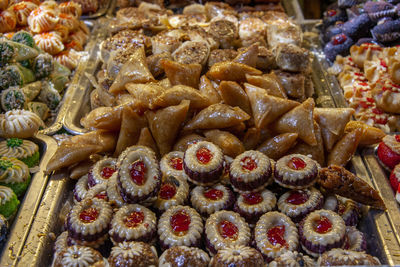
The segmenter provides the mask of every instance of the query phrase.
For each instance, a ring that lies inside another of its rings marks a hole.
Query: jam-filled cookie
[[[347,226],[346,229],[346,237],[345,242],[343,246],[343,248],[347,250],[358,251],[366,251],[367,247],[366,239],[364,234],[355,227],[353,226]]]
[[[277,200],[275,194],[265,188],[263,191],[257,192],[253,192],[240,194],[234,206],[234,211],[238,213],[251,225],[255,225],[260,217],[265,213],[271,211],[275,208]]]
[[[181,178],[187,179],[187,176],[183,168],[183,161],[184,153],[180,151],[173,151],[163,156],[160,162],[160,169],[163,175],[168,176],[183,177]]]
[[[273,261],[269,263],[269,267],[287,267],[285,266],[295,267],[299,266],[306,267],[312,267],[316,266],[316,262],[310,257],[296,251],[286,251],[278,257],[273,260]]]
[[[359,252],[341,249],[336,248],[326,252],[319,257],[317,263],[318,266],[349,266],[353,265],[360,266],[365,266],[367,265],[372,266],[376,266],[381,265],[380,261],[377,258],[363,252]]]
[[[231,163],[233,162],[233,158],[232,158],[228,156],[224,155],[224,168],[223,173],[221,178],[220,183],[224,185],[228,185],[232,184],[230,182],[229,172]]]
[[[300,222],[306,215],[315,210],[321,209],[323,205],[324,201],[323,196],[320,191],[313,187],[306,189],[292,190],[287,192],[280,197],[278,201],[278,209],[283,213],[290,217],[295,223]]]
[[[96,250],[90,247],[81,246],[77,245],[72,245],[74,246],[67,247],[59,253],[55,259],[54,263],[54,267],[77,266],[106,266],[104,260],[101,254]]]
[[[217,184],[210,187],[196,186],[191,192],[191,201],[192,205],[202,216],[206,218],[210,215],[217,211],[230,209],[234,203],[235,197],[231,190],[227,187],[221,184]]]
[[[118,182],[121,194],[125,202],[132,203],[137,203],[142,202],[152,197],[157,195],[161,182],[161,173],[159,169],[158,163],[153,153],[149,153],[144,150],[139,149],[128,152],[122,161],[118,173]]]
[[[354,201],[340,196],[335,195],[331,195],[326,198],[323,208],[329,210],[335,211],[337,213],[342,217],[345,222],[346,226],[356,226],[358,223],[360,215],[360,212],[358,204]]]
[[[223,171],[224,165],[224,157],[222,152],[220,148],[210,142],[204,141],[199,142],[188,147],[188,148],[184,154],[183,163],[184,170],[187,175],[189,180],[194,183],[198,185],[209,185],[217,183],[219,181]]]
[[[256,247],[263,255],[264,259],[268,262],[270,262],[275,258],[279,256],[289,250],[292,251],[296,250],[298,246],[298,232],[296,227],[289,217],[284,214],[279,212],[273,211],[265,214],[261,217],[257,223],[254,231]]]
[[[382,140],[378,147],[377,152],[378,157],[381,162],[382,163],[390,169],[393,169],[396,165],[400,163],[400,135],[386,135]]]
[[[158,266],[158,258],[156,249],[148,244],[141,242],[135,242],[125,242],[119,243],[111,249],[111,252],[108,261],[110,267],[131,266],[143,267],[152,266]]]
[[[182,206],[178,205],[170,208],[162,214],[159,220],[158,227],[158,232],[161,248],[166,249],[173,246],[194,246],[199,247],[201,243],[201,239],[203,231],[203,224],[202,220],[200,216],[195,209],[187,206]]]
[[[91,199],[95,198],[100,199],[107,201],[109,200],[107,193],[107,184],[105,183],[101,184],[98,184],[92,187],[88,190],[86,195],[85,198]]]
[[[231,164],[230,167],[230,180],[232,185],[234,189],[240,192],[244,192],[255,191],[260,190],[272,182],[272,167],[271,160],[261,152],[252,150],[249,150],[237,156]]]
[[[108,182],[107,185],[107,191],[106,189],[108,199],[111,205],[120,207],[126,204],[121,195],[120,189],[118,185],[118,179],[117,181],[118,175],[117,171],[116,173],[115,171],[111,177],[110,177]]]
[[[88,175],[85,175],[81,177],[75,185],[75,187],[73,190],[74,202],[79,202],[83,200],[86,196],[87,193],[89,189],[88,180]]]
[[[103,183],[107,183],[109,179],[116,170],[116,159],[112,158],[105,158],[95,163],[90,171],[89,170],[88,177],[88,183],[90,187],[91,187],[97,184]]]
[[[200,249],[195,247],[179,246],[175,246],[170,248],[163,252],[159,259],[159,267],[183,266],[208,266],[210,259],[208,254],[204,251]]]
[[[298,154],[292,154],[284,157],[278,160],[275,165],[275,182],[283,187],[293,189],[301,189],[309,187],[313,185],[316,181],[318,174],[318,169],[319,165],[316,161],[306,156]]]
[[[321,254],[333,248],[339,248],[343,245],[345,238],[346,227],[342,218],[334,212],[329,210],[318,210],[311,213],[304,218],[299,225],[299,234],[302,248],[308,254],[317,257]]]
[[[120,243],[126,241],[136,241],[151,242],[156,235],[157,226],[156,222],[157,220],[155,214],[150,210],[140,205],[136,204],[130,204],[122,207],[116,212],[111,222],[111,228],[109,234],[111,239],[114,244]]]
[[[154,207],[158,209],[158,210],[162,212],[173,206],[180,205],[184,205],[188,198],[189,190],[189,186],[187,182],[184,178],[179,178],[183,176],[163,176],[162,183],[156,199],[154,202]]]
[[[263,267],[265,266],[263,257],[260,252],[253,248],[243,245],[233,245],[228,247],[220,249],[217,253],[212,259],[210,263],[209,267],[220,267],[241,266]]]
[[[205,226],[206,243],[207,249],[212,255],[216,254],[219,249],[225,248],[229,246],[236,245],[243,245],[247,246],[249,244],[251,237],[250,229],[248,225],[242,217],[237,213],[230,211],[221,210],[215,213],[210,216],[207,220]]]
[[[109,225],[111,221],[113,212],[111,207],[107,201],[95,198],[93,199],[85,199],[74,206],[68,215],[66,221],[66,226],[69,238],[69,244],[86,245],[96,248],[102,245],[106,238],[109,230]]]

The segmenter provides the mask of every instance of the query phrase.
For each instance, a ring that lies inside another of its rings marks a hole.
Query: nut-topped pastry
[[[6,186],[0,186],[0,215],[2,215],[7,219],[9,219],[13,217],[17,211],[19,206],[20,202],[15,194],[12,189]]]
[[[315,182],[317,178],[318,174],[318,170],[319,164],[312,159],[306,156],[298,154],[291,154],[293,155],[288,155],[278,160],[275,165],[275,182],[276,182],[283,187],[293,189],[299,189],[306,188],[312,186]]]
[[[299,234],[302,248],[308,254],[317,257],[321,254],[333,248],[339,248],[344,244],[346,227],[342,218],[334,212],[329,210],[316,210],[303,219],[299,226]]]
[[[200,216],[195,209],[191,208],[187,206],[182,206],[178,205],[170,208],[162,214],[159,220],[158,227],[158,231],[160,242],[161,248],[166,249],[173,246],[200,246],[203,229],[203,224],[202,220]]]
[[[112,217],[112,209],[108,202],[95,198],[93,199],[87,199],[83,200],[74,206],[68,215],[66,221],[66,226],[68,233],[70,244],[87,245],[96,248],[103,244],[106,239]]]
[[[128,152],[125,156],[118,171],[118,182],[121,194],[125,202],[132,203],[138,203],[156,195],[159,189],[161,182],[161,177],[157,161],[153,154],[145,152],[147,151],[145,150],[138,149]]]
[[[163,212],[164,211],[173,206],[180,205],[184,205],[187,200],[189,192],[189,186],[186,180],[180,176],[164,176],[162,179],[162,183],[156,199],[154,202],[154,207]]]
[[[230,211],[221,210],[215,213],[210,216],[207,220],[205,226],[206,243],[207,249],[212,255],[216,254],[219,249],[225,248],[229,246],[236,245],[248,245],[250,241],[251,236],[250,229],[248,225],[242,217],[237,213]]]
[[[95,163],[91,169],[88,174],[88,183],[91,187],[97,184],[104,183],[108,182],[109,179],[116,170],[116,159],[112,158],[105,158]]]
[[[364,266],[368,265],[377,266],[381,264],[377,258],[363,252],[358,252],[336,248],[326,252],[319,257],[317,262],[318,266],[341,266],[345,265],[349,266],[354,265],[360,266]]]
[[[160,169],[163,174],[163,175],[170,176],[181,177],[185,179],[187,179],[187,175],[183,169],[183,161],[184,153],[180,151],[173,151],[163,156],[160,162]]]
[[[23,162],[30,168],[38,164],[40,155],[39,154],[39,149],[38,145],[33,142],[29,140],[25,140],[17,138],[10,138],[0,142],[0,154],[1,156],[17,158]]]
[[[230,166],[230,180],[232,185],[234,189],[240,192],[247,192],[251,191],[260,190],[273,181],[271,176],[272,172],[272,167],[271,160],[261,152],[253,150],[249,150],[237,156],[233,161]]]
[[[18,197],[22,195],[26,190],[31,180],[31,176],[27,165],[21,161],[15,158],[1,157],[0,160],[0,185],[4,185],[10,187],[15,193]]]
[[[200,249],[195,247],[179,246],[175,246],[165,250],[159,259],[159,267],[183,266],[208,266],[210,259],[207,253]]]
[[[158,260],[157,253],[156,249],[148,244],[141,242],[135,242],[125,242],[119,243],[111,249],[111,253],[108,259],[108,262],[111,267],[130,266],[144,267],[153,266],[158,266]]]
[[[278,209],[283,213],[290,217],[295,223],[300,222],[306,215],[315,210],[321,209],[323,205],[324,201],[323,196],[320,191],[313,187],[306,189],[292,190],[287,192],[280,197],[278,201]]]
[[[256,247],[263,255],[265,260],[269,262],[289,250],[292,251],[296,250],[298,246],[298,232],[296,227],[289,217],[282,213],[277,212],[273,211],[265,214],[261,217],[257,223],[254,231]]]
[[[74,246],[67,247],[58,254],[54,262],[54,267],[71,267],[78,266],[82,267],[99,266],[103,266],[106,264],[101,254],[96,250],[90,247],[81,246],[77,245],[72,245]]]
[[[150,210],[140,205],[136,204],[130,204],[122,207],[116,212],[111,222],[111,227],[109,233],[111,240],[114,244],[120,243],[126,241],[141,241],[149,243],[153,240],[156,234],[157,226],[156,224],[157,220],[155,214]]]
[[[234,206],[234,211],[238,213],[251,225],[255,225],[260,217],[265,213],[271,211],[275,208],[277,200],[275,194],[265,188],[263,191],[257,192],[253,192],[240,194]]]
[[[228,247],[220,249],[217,253],[212,259],[209,266],[212,267],[220,267],[241,266],[265,267],[264,260],[260,252],[253,248],[243,245],[233,245]]]
[[[269,263],[269,267],[285,267],[287,266],[292,267],[296,267],[300,266],[305,267],[312,267],[316,266],[316,262],[311,258],[308,256],[303,254],[296,251],[286,251],[278,257],[273,260],[273,261]]]
[[[210,187],[196,186],[191,192],[191,202],[193,207],[205,218],[217,211],[230,209],[234,202],[235,197],[231,190],[227,187],[221,184],[217,184]]]
[[[377,152],[377,154],[381,162],[386,166],[391,169],[393,169],[396,165],[400,163],[400,135],[386,135],[383,139],[383,141],[379,144]]]
[[[201,141],[188,147],[184,154],[183,162],[183,166],[186,174],[187,174],[190,181],[198,185],[210,185],[218,182],[223,171],[223,167],[224,157],[222,152],[220,148],[210,142],[205,141]]]

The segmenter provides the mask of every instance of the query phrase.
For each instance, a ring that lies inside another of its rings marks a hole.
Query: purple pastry
[[[347,21],[347,16],[346,12],[340,9],[331,9],[324,12],[323,20],[323,24],[324,28],[326,28],[334,24],[339,21],[343,21],[341,22]]]
[[[399,20],[386,21],[383,23],[379,24],[372,29],[371,32],[374,38],[375,39],[380,42],[385,43],[392,42],[396,41],[400,39],[400,20],[398,19]]]
[[[380,46],[384,46],[372,38],[362,38],[358,40],[355,45],[357,46],[361,46],[362,44],[369,43],[376,44]]]
[[[338,0],[338,6],[341,8],[345,8],[343,9],[350,8],[353,6],[357,5],[359,1],[357,0]]]
[[[370,35],[368,30],[375,24],[370,18],[367,14],[361,14],[361,15],[354,18],[350,20],[343,24],[343,33],[344,33],[348,36],[353,39],[358,39],[362,37],[366,37]]]
[[[349,53],[350,47],[354,44],[353,39],[343,33],[337,35],[333,37],[329,43],[327,43],[324,49],[324,54],[325,52],[326,57],[329,61],[334,62],[336,58],[337,55],[347,56]]]
[[[327,28],[324,34],[323,39],[324,43],[328,43],[334,36],[342,33],[343,31],[342,27],[344,23],[340,21],[338,21],[333,25]]]
[[[397,14],[396,8],[391,4],[384,1],[379,1],[377,2],[373,1],[369,1],[365,3],[364,8],[365,11],[373,21],[377,21],[376,22],[382,18],[387,17],[393,17],[397,15],[396,12]]]

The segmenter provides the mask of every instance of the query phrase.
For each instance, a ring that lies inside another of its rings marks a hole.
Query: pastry
[[[68,233],[66,230],[59,235],[54,243],[54,258],[58,257],[58,254],[68,247]]]
[[[310,257],[296,251],[286,251],[278,257],[273,260],[273,261],[269,263],[269,267],[282,267],[287,266],[294,267],[298,266],[311,267],[316,266],[316,262]]]
[[[221,81],[221,82],[218,88],[221,97],[225,104],[232,106],[237,106],[247,113],[247,114],[251,115],[251,109],[249,100],[248,96],[241,86],[237,83],[233,81]]]
[[[354,42],[352,38],[348,36],[344,33],[339,33],[331,38],[331,41],[325,46],[324,51],[326,57],[329,61],[334,62],[336,58],[337,55],[346,56],[349,54],[350,47],[354,44]],[[344,24],[343,27],[345,26]]]
[[[393,42],[399,40],[400,36],[400,31],[399,33],[398,29],[400,25],[400,20],[396,19],[398,20],[389,20],[385,21],[382,23],[375,26],[371,31],[372,34],[375,39],[380,42],[384,43],[388,43]]]
[[[172,85],[185,85],[196,89],[198,88],[202,67],[201,65],[196,63],[190,64],[183,64],[166,59],[161,60],[161,65],[164,70],[167,77]]]
[[[96,1],[82,0],[73,0],[73,2],[79,3],[82,9],[82,13],[94,13],[98,10],[100,3],[100,1]]]
[[[206,245],[207,249],[211,255],[215,255],[219,250],[231,246],[243,245],[246,246],[249,244],[251,236],[250,235],[250,228],[242,217],[238,214],[234,212],[230,211],[226,211],[222,210],[215,213],[210,216],[207,220],[205,225]]]
[[[160,169],[163,175],[166,176],[172,176],[180,178],[187,180],[187,176],[183,168],[183,161],[184,153],[181,151],[172,151],[163,156],[160,161]]]
[[[347,226],[346,229],[346,237],[347,237],[343,248],[346,249],[354,251],[366,251],[367,247],[367,244],[365,234],[358,230],[357,229],[356,227],[352,226]]]
[[[168,175],[164,174],[162,181],[161,186],[156,199],[153,205],[156,208],[161,212],[163,212],[169,208],[173,206],[186,204],[188,198],[189,192],[189,186],[185,178],[181,176]]]
[[[242,82],[246,80],[246,74],[251,75],[261,75],[262,73],[261,71],[241,63],[234,62],[230,61],[225,61],[223,62],[219,62],[212,65],[206,75],[212,80],[218,80],[233,81]]]
[[[258,49],[259,45],[257,43],[253,43],[247,47],[243,47],[239,49],[238,50],[238,55],[232,61],[244,64],[245,64],[252,67],[256,67],[258,59],[258,53],[259,55]],[[263,36],[262,38],[258,38],[262,40],[263,40]],[[245,40],[241,40],[245,42],[247,41]]]
[[[298,135],[297,133],[284,133],[271,138],[262,143],[260,146],[258,146],[257,150],[274,160],[277,160],[285,155],[296,143]]]
[[[71,1],[67,2],[64,2],[59,4],[58,6],[61,12],[65,14],[69,14],[73,15],[77,18],[79,18],[82,14],[82,10],[81,5],[75,2]]]
[[[220,210],[229,210],[232,206],[234,202],[235,197],[231,190],[226,186],[219,184],[217,184],[210,187],[196,186],[191,192],[191,198],[190,198],[192,206],[198,211],[203,218],[208,218],[212,214]]]
[[[236,38],[238,34],[238,30],[236,24],[228,20],[224,19],[216,19],[215,21],[211,20],[211,22],[209,26],[209,32],[213,37],[214,39],[219,41],[220,45],[221,48],[225,49],[229,49],[233,47],[233,43]]]
[[[176,85],[160,93],[160,95],[154,99],[152,107],[166,107],[180,104],[184,100],[190,100],[190,107],[193,109],[201,109],[206,107],[210,104],[206,96],[202,95],[200,91],[188,86],[182,85]]]
[[[207,141],[209,141],[220,147],[224,155],[230,156],[231,157],[235,157],[240,154],[244,152],[245,150],[243,143],[234,135],[226,131],[222,131],[215,129],[217,130],[209,130],[204,132],[204,134],[207,139]]]
[[[142,267],[153,266],[157,266],[158,261],[157,252],[154,247],[142,242],[123,242],[119,243],[111,249],[111,253],[108,259],[108,262],[111,267],[124,266],[135,266]]]
[[[91,199],[98,198],[96,199],[101,199],[107,201],[108,201],[107,188],[107,184],[105,183],[101,183],[103,184],[97,184],[89,189],[86,194],[85,198]]]
[[[161,249],[167,249],[174,246],[192,246],[199,247],[201,243],[201,239],[203,231],[203,224],[202,220],[200,216],[195,209],[191,208],[187,206],[181,206],[179,205],[171,207],[162,214],[159,220],[158,225],[158,232],[160,243]]]
[[[34,3],[26,1],[24,1],[15,4],[9,7],[14,13],[17,21],[17,25],[20,26],[24,26],[28,25],[28,21],[27,21],[30,14],[33,10],[37,8],[37,5]]]
[[[54,58],[57,62],[71,70],[73,70],[78,66],[81,56],[77,51],[79,51],[79,48],[75,49],[71,49],[71,44],[75,43],[75,41],[70,41],[72,42],[66,45],[67,50],[65,50],[55,55]],[[81,44],[77,45],[80,46],[80,45]]]
[[[11,188],[18,197],[22,196],[27,189],[29,185],[31,180],[31,176],[27,165],[21,161],[15,158],[9,158],[4,156],[0,158],[0,185],[4,185]]]
[[[214,255],[209,265],[210,267],[214,267],[243,266],[248,266],[261,267],[265,266],[263,257],[260,252],[253,248],[247,246],[241,245],[232,245],[232,246],[218,250],[217,254]]]
[[[178,151],[182,151],[182,152],[186,151],[189,146],[196,143],[200,141],[206,141],[206,139],[202,136],[195,134],[190,134],[183,136],[180,138],[178,140],[175,144],[173,148],[173,150]]]
[[[209,56],[207,65],[209,69],[210,67],[219,62],[228,61],[233,60],[237,55],[238,54],[236,50],[230,49],[215,49],[211,51]]]
[[[275,182],[282,186],[286,188],[295,189],[300,189],[309,187],[313,185],[316,181],[318,174],[319,163],[306,156],[298,154],[293,154],[284,157],[278,160],[275,165]]]
[[[17,19],[14,12],[11,10],[4,10],[0,11],[0,31],[1,33],[12,32],[15,28],[17,23]]]
[[[272,182],[272,167],[271,160],[266,156],[260,152],[252,150],[243,153],[237,156],[231,164],[229,174],[231,183],[233,187],[236,191],[245,192],[259,190]]]
[[[211,82],[207,77],[208,76],[204,75],[200,77],[200,80],[199,89],[202,94],[208,98],[210,105],[212,104],[216,104],[220,102],[221,102],[221,97],[218,91],[217,90],[215,82]]]
[[[118,175],[117,171],[116,173],[115,171],[114,174],[109,178],[106,191],[109,203],[113,206],[121,207],[122,206],[125,204],[126,204],[121,195],[120,189],[118,185],[118,179],[117,181]]]
[[[331,165],[345,166],[349,162],[351,158],[354,154],[360,141],[362,135],[363,129],[358,128],[346,134],[335,144],[328,156],[327,163],[328,166]]]
[[[163,252],[159,259],[159,267],[166,267],[178,265],[191,266],[208,266],[210,259],[207,253],[200,249],[195,247],[179,246],[175,246],[168,249]]]
[[[209,142],[205,141],[201,141],[188,147],[188,148],[185,152],[183,159],[183,167],[188,178],[192,182],[196,184],[202,185],[213,184],[218,182],[223,171],[223,165],[224,159],[223,154],[220,148]]]
[[[113,174],[116,170],[116,159],[112,158],[105,158],[101,160],[100,160],[95,163],[91,169],[88,174],[88,183],[90,187],[94,186],[97,184],[107,183],[109,179]]]
[[[48,32],[54,29],[59,20],[58,16],[54,10],[42,7],[38,7],[31,12],[27,20],[29,27],[30,30],[35,33],[39,33]]]
[[[6,138],[27,138],[31,137],[38,131],[39,127],[45,126],[43,122],[36,114],[29,111],[21,110],[12,110],[0,115],[0,136]]]
[[[116,245],[123,242],[138,241],[149,243],[153,240],[156,235],[156,231],[157,227],[156,223],[157,221],[156,217],[154,213],[148,209],[140,205],[136,204],[130,204],[122,207],[115,213],[110,224],[109,234],[112,242]]]
[[[52,55],[58,54],[60,52],[64,49],[64,46],[61,39],[59,35],[54,33],[55,32],[43,32],[45,33],[37,34],[33,37],[37,46],[44,51]]]
[[[74,201],[79,202],[83,200],[86,196],[89,189],[88,179],[88,175],[84,175],[76,183],[73,191]]]
[[[268,74],[264,74],[260,76],[252,75],[246,75],[246,79],[248,83],[266,90],[267,94],[277,97],[283,98],[287,98],[286,92],[284,87],[280,80],[274,72],[272,72]]]
[[[5,220],[6,219],[10,219],[17,212],[20,202],[17,197],[16,195],[11,188],[4,186],[0,186],[0,215],[2,215],[1,219]],[[3,227],[1,227],[1,232],[3,232],[4,232]],[[2,234],[3,237],[3,233]]]
[[[258,220],[264,213],[274,210],[277,202],[275,194],[265,188],[263,191],[240,194],[234,206],[233,210],[239,214],[252,226],[256,224]]]
[[[67,247],[58,253],[54,261],[54,267],[71,266],[103,266],[105,263],[105,261],[101,254],[96,250],[90,247],[83,246],[77,245],[72,245],[74,246]]]
[[[30,168],[38,165],[40,156],[39,151],[39,146],[33,142],[29,140],[25,140],[17,138],[10,138],[0,142],[0,155],[4,157],[11,157],[16,158],[23,162]]]
[[[382,163],[389,168],[392,169],[398,164],[400,163],[400,135],[386,135],[382,140],[378,147],[377,152],[378,157],[381,162]]]
[[[299,225],[299,234],[302,248],[308,254],[317,257],[321,254],[334,248],[339,248],[344,244],[346,230],[345,223],[341,217],[333,211],[325,210],[316,210],[303,219]]]
[[[397,164],[392,171],[390,175],[390,183],[392,188],[395,193],[399,187],[400,181],[400,164]]]
[[[326,252],[318,258],[317,264],[323,266],[329,266],[352,265],[372,265],[372,266],[376,265],[380,265],[380,261],[377,258],[363,252],[359,252],[347,250],[337,248]]]
[[[294,223],[285,215],[278,212],[272,211],[267,213],[266,213],[261,217],[257,223],[254,231],[255,241],[256,248],[262,253],[265,260],[269,262],[283,254],[288,251],[293,251],[297,249],[298,245],[298,231]]]
[[[281,70],[295,72],[305,72],[309,67],[310,62],[310,58],[307,50],[292,44],[279,44],[275,49],[276,59],[277,65]]]
[[[206,64],[210,52],[210,48],[206,42],[187,41],[181,44],[172,54],[172,56],[173,60],[182,64],[199,64],[203,66]]]
[[[68,30],[69,32],[73,32],[77,30],[79,26],[79,20],[73,15],[71,14],[61,13],[57,16],[59,17],[59,21],[58,24],[65,26]]]

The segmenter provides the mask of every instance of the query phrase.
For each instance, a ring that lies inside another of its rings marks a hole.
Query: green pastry
[[[38,145],[33,142],[29,140],[25,140],[17,138],[10,138],[0,142],[0,156],[5,157],[12,158],[16,158],[20,160],[26,164],[30,168],[38,165],[39,161],[39,149]]]
[[[1,157],[0,160],[0,185],[4,185],[10,187],[18,197],[24,194],[30,182],[31,177],[30,176],[29,169],[27,165],[21,161],[15,158]]]
[[[8,219],[13,216],[16,212],[20,203],[16,195],[11,188],[4,186],[0,186],[0,214],[4,216],[7,220]]]
[[[0,99],[1,106],[4,111],[9,111],[15,109],[24,109],[26,101],[25,94],[24,96],[23,90],[21,90],[18,86],[14,86],[7,89],[6,89],[1,92]]]

